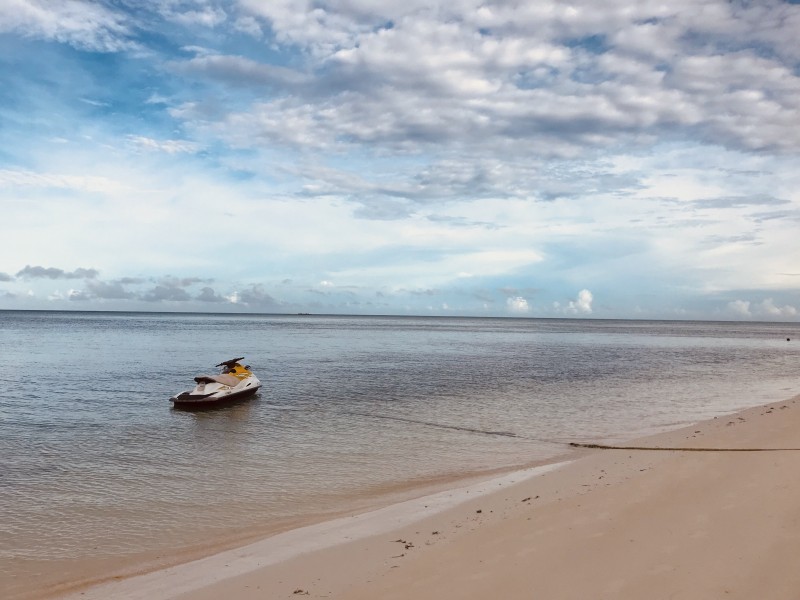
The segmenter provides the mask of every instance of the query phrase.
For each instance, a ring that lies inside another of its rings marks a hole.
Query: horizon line
[[[30,308],[21,309],[9,308],[0,308],[0,313],[14,312],[45,313],[71,313],[132,314],[214,316],[256,317],[260,316],[269,317],[345,317],[368,318],[414,318],[437,319],[490,319],[523,320],[580,321],[621,321],[654,322],[721,323],[736,323],[800,325],[797,321],[751,320],[673,318],[600,317],[584,316],[525,316],[503,315],[470,315],[388,314],[327,313],[293,312],[280,313],[262,312],[218,312],[196,311],[183,311],[111,310],[73,309],[52,309]]]

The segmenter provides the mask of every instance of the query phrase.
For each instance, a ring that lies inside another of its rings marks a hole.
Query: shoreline
[[[353,496],[348,507],[285,518],[276,523],[253,527],[250,531],[236,530],[217,536],[203,544],[195,544],[175,550],[170,558],[164,558],[164,551],[149,550],[123,557],[93,558],[80,558],[72,566],[60,560],[59,570],[72,573],[69,580],[47,584],[40,589],[19,591],[11,587],[9,600],[57,600],[63,598],[86,598],[83,591],[90,589],[169,570],[231,552],[297,531],[313,531],[335,521],[360,518],[385,509],[414,502],[428,497],[481,486],[487,481],[501,480],[517,473],[539,468],[580,455],[581,451],[562,443],[561,451],[543,459],[533,460],[524,464],[487,468],[480,471],[454,473],[402,482]],[[76,576],[76,572],[85,574]]]
[[[173,567],[70,592],[41,597],[88,600],[112,597],[127,600],[142,598],[196,600],[226,597],[236,600],[269,597],[293,597],[297,593],[345,598],[392,597],[393,585],[406,594],[410,584],[420,588],[415,597],[476,597],[466,585],[458,595],[431,564],[446,565],[455,572],[472,553],[465,548],[468,539],[480,538],[480,546],[499,545],[502,551],[519,545],[519,540],[505,529],[511,520],[520,528],[553,512],[543,529],[554,531],[554,523],[562,522],[562,534],[546,543],[564,550],[562,538],[576,537],[575,526],[590,518],[584,513],[592,502],[586,495],[597,494],[594,504],[610,515],[625,510],[627,488],[651,477],[669,492],[669,477],[684,468],[683,463],[710,461],[735,470],[737,463],[756,465],[770,461],[800,466],[800,452],[733,453],[711,452],[692,453],[671,451],[641,452],[630,450],[574,449],[571,460],[512,472],[493,479],[394,504],[352,516],[341,517],[278,534],[256,542]],[[683,445],[710,447],[795,441],[792,447],[800,447],[800,395],[789,399],[750,408],[676,429],[630,440],[638,446]],[[529,569],[509,574],[505,565],[498,573],[488,572],[484,578],[496,587],[523,577]],[[714,475],[698,465],[699,481]],[[624,529],[630,525],[623,517],[616,527]],[[778,481],[776,485],[792,487],[793,482]],[[669,512],[670,502],[660,509]],[[775,426],[788,421],[788,428]],[[411,581],[407,572],[416,572]]]
[[[86,591],[122,581],[126,581],[172,570],[255,546],[276,538],[281,541],[297,532],[301,538],[311,537],[327,529],[329,524],[370,519],[374,513],[391,513],[397,507],[409,507],[405,512],[408,516],[413,505],[428,498],[440,498],[433,503],[440,507],[443,503],[440,496],[476,493],[488,482],[503,481],[520,473],[533,472],[581,455],[582,451],[564,444],[562,451],[544,459],[538,459],[527,464],[486,469],[475,472],[447,474],[426,479],[400,483],[370,494],[355,496],[349,508],[289,518],[247,534],[237,531],[223,537],[217,537],[202,546],[196,545],[179,549],[172,558],[167,560],[151,551],[119,559],[81,559],[81,568],[92,573],[80,578],[73,577],[70,581],[50,584],[39,590],[16,592],[9,600],[55,600],[70,598],[87,598]],[[88,569],[83,565],[92,563],[103,565]],[[102,577],[94,574],[103,571],[108,574]]]
[[[472,499],[495,493],[497,488],[504,488],[562,467],[573,461],[563,461],[519,470],[466,486],[458,487],[400,502],[358,514],[340,517],[282,532],[249,544],[220,552],[194,561],[128,578],[117,582],[105,583],[57,596],[55,598],[92,600],[111,597],[129,600],[165,600],[198,590],[231,578],[250,573],[260,568],[283,563],[313,552],[330,550],[344,543],[359,542],[374,536],[387,534],[401,527],[410,526],[423,519],[434,517]],[[217,570],[225,568],[221,577]]]

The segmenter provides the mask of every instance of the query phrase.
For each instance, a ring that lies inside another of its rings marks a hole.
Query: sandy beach
[[[637,449],[577,449],[570,460],[521,471],[483,482],[357,515],[284,533],[241,548],[168,569],[108,583],[60,596],[65,599],[238,600],[309,597],[349,599],[400,598],[556,598],[560,599],[723,598],[795,599],[800,596],[800,573],[795,567],[800,545],[800,396],[619,445]]]

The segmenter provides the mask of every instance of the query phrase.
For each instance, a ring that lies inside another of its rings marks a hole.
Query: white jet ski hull
[[[195,377],[196,386],[191,390],[184,391],[170,398],[175,406],[208,406],[237,400],[255,394],[262,385],[259,379],[247,368],[239,364],[236,358],[216,366],[224,366],[223,374],[214,376],[202,375]]]

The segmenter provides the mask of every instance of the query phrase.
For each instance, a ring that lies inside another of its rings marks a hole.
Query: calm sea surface
[[[20,312],[0,312],[0,588],[13,597],[57,583],[91,579],[131,565],[165,562],[211,544],[224,544],[324,515],[368,506],[397,493],[456,477],[535,463],[564,453],[568,441],[623,439],[766,402],[788,398],[800,392],[800,324],[562,320]],[[194,374],[215,372],[213,364],[242,354],[265,385],[254,399],[221,409],[193,412],[173,409],[168,397],[192,386]]]

